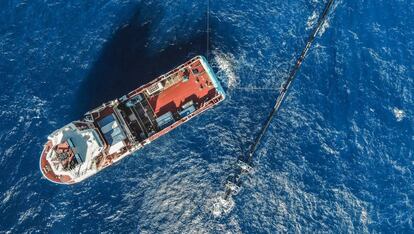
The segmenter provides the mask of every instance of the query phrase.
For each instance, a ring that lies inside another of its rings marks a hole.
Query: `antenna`
[[[207,36],[206,41],[206,55],[208,61],[209,59],[209,41],[210,37],[209,30],[209,24],[210,18],[209,20],[210,14],[210,0],[207,0],[207,13],[206,18],[207,16],[206,21],[206,32]]]

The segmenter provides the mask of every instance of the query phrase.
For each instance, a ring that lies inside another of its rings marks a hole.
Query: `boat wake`
[[[217,67],[217,74],[221,79],[226,81],[225,83],[228,89],[232,89],[236,87],[239,83],[239,81],[234,71],[235,63],[235,56],[229,53],[217,52],[213,52],[214,56],[214,59],[213,66]]]

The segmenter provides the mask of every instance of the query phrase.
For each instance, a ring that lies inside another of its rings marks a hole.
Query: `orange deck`
[[[216,91],[207,73],[199,61],[195,61],[195,62],[186,67],[189,71],[189,78],[187,82],[180,81],[164,90],[157,95],[150,98],[149,101],[157,117],[169,111],[176,112],[178,108],[189,101],[193,101],[196,105],[200,105],[202,103],[215,96]],[[198,73],[193,75],[192,69],[197,69]],[[179,71],[178,74],[180,76],[184,76],[183,72]]]

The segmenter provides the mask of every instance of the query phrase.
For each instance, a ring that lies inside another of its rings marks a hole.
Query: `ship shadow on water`
[[[142,85],[165,73],[189,59],[197,55],[206,55],[206,33],[202,25],[193,28],[194,32],[192,37],[164,47],[163,48],[150,50],[148,46],[151,42],[151,37],[150,32],[154,27],[158,27],[157,20],[142,20],[138,13],[124,26],[119,28],[105,44],[102,49],[100,54],[92,66],[87,76],[81,84],[74,99],[70,115],[72,120],[78,119],[82,117],[84,113],[106,102],[122,96]],[[121,197],[115,196],[107,196],[104,194],[110,194],[120,189],[121,184],[117,183],[110,186],[102,186],[96,187],[95,191],[100,191],[95,195],[94,199],[109,203],[119,203]],[[87,185],[98,182],[102,185],[112,182],[106,177],[98,176],[87,180],[80,184]],[[81,199],[75,201],[74,207],[82,206],[83,202]],[[110,170],[101,172],[102,173],[110,173]]]
[[[200,24],[191,28],[185,35],[193,35],[186,39],[164,47],[154,51],[149,49],[147,45],[151,44],[152,36],[150,32],[155,28],[158,27],[157,20],[141,20],[138,13],[124,26],[119,28],[106,43],[102,49],[100,54],[92,66],[88,74],[83,81],[77,92],[71,108],[71,119],[78,119],[82,117],[84,113],[106,102],[122,96],[142,85],[165,73],[189,59],[197,55],[206,55],[207,37],[204,20],[203,18]],[[98,201],[102,204],[110,204],[114,213],[119,207],[119,205],[113,206],[112,204],[125,204],[122,192],[113,192],[116,191],[122,191],[121,187],[128,183],[114,183],[121,181],[127,181],[127,178],[118,175],[126,173],[119,170],[115,172],[116,167],[112,167],[112,170],[105,170],[99,173],[95,176],[82,182],[81,185],[86,186],[93,184],[94,189],[93,200]],[[78,198],[72,202],[73,207],[83,207],[85,199]],[[223,37],[220,37],[220,46],[235,45],[237,43],[227,43],[223,41]],[[137,177],[137,182],[141,178],[146,176],[144,170],[135,170],[142,175]],[[116,175],[118,179],[114,181],[111,176],[104,176],[98,174],[106,172],[106,175]],[[216,22],[212,19],[210,28],[212,31]],[[138,190],[137,196],[144,196],[141,192],[146,190]],[[156,162],[151,162],[150,166],[157,167]],[[210,38],[210,45],[214,44],[214,38]],[[136,198],[135,200],[140,203],[141,199]],[[135,183],[129,183],[128,186],[135,185]],[[95,213],[94,209],[87,210]],[[147,163],[142,163],[142,165],[150,165]],[[135,206],[139,207],[141,205],[137,204]],[[188,97],[192,99],[195,97]]]
[[[140,86],[154,79],[158,76],[167,72],[176,66],[197,55],[206,55],[206,33],[200,24],[200,28],[194,27],[195,34],[186,40],[167,46],[154,52],[149,50],[148,46],[151,42],[150,32],[153,27],[157,27],[156,19],[143,24],[137,13],[125,26],[118,29],[111,38],[104,46],[99,57],[93,65],[89,73],[82,83],[74,101],[72,113],[74,119],[81,118],[83,114],[107,101],[118,98]]]

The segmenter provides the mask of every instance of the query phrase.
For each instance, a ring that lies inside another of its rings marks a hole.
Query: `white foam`
[[[318,33],[319,36],[322,36],[326,30],[327,29],[329,28],[330,24],[329,25],[330,19],[330,15],[332,15],[335,11],[339,4],[340,4],[343,2],[340,0],[335,3],[334,4],[332,7],[331,11],[321,26],[321,27]]]
[[[368,221],[368,214],[367,210],[363,207],[362,208],[360,217],[361,223],[364,223],[362,224],[366,225]]]
[[[214,217],[218,218],[231,212],[234,207],[235,204],[232,198],[230,196],[227,200],[223,198],[224,193],[222,193],[215,197],[208,202],[207,207],[210,211]]]
[[[316,24],[318,19],[318,15],[316,11],[314,11],[310,17],[308,19],[306,24],[307,26],[306,25],[306,30],[309,30],[313,28]]]
[[[228,80],[227,81],[227,87],[230,88],[234,88],[239,82],[236,75],[234,71],[235,63],[235,57],[231,54],[229,53],[215,52],[214,55],[215,64],[217,65],[218,69],[217,75],[221,77],[224,73],[224,79]]]
[[[405,112],[402,110],[395,107],[393,110],[394,115],[396,119],[398,122],[402,121],[405,117]]]
[[[321,26],[318,34],[320,36],[322,36],[326,30],[327,29],[328,29],[330,25],[328,20],[325,20]]]
[[[326,143],[322,143],[322,148],[328,153],[332,155],[339,155],[339,152],[331,147],[327,144]]]

